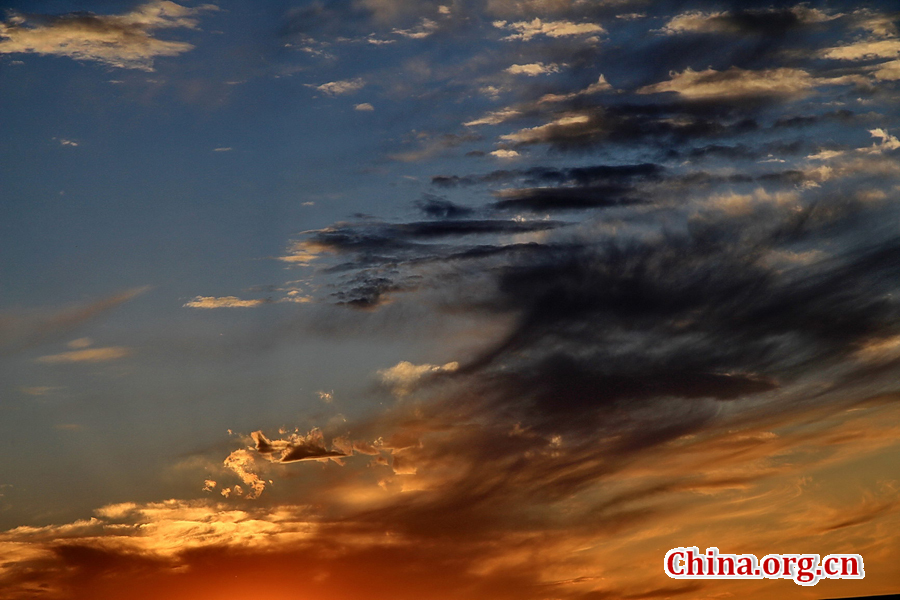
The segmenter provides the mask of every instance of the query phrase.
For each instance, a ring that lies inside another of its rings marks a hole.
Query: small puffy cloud
[[[511,74],[516,75],[536,76],[545,74],[556,73],[560,71],[559,65],[555,63],[546,64],[539,62],[540,63],[521,64],[523,65],[515,64],[507,68],[505,71]]]
[[[91,339],[87,337],[83,337],[71,341],[67,344],[69,348],[76,349],[85,348],[89,346],[93,343]]]
[[[605,29],[597,23],[577,23],[570,21],[543,21],[538,17],[530,21],[524,21],[508,23],[507,21],[496,21],[492,24],[497,28],[510,30],[514,32],[503,39],[507,40],[520,40],[527,41],[537,36],[543,36],[555,38],[575,36],[596,35],[605,33]]]
[[[362,78],[354,78],[356,79],[334,81],[318,85],[308,84],[308,87],[312,87],[321,92],[333,96],[353,93],[361,89],[366,85]]]
[[[42,356],[36,360],[39,362],[53,364],[88,362],[90,363],[103,362],[114,360],[128,356],[131,352],[129,348],[123,347],[104,347],[100,348],[91,348],[71,351],[53,355]]]
[[[368,103],[361,103],[354,106],[354,110],[359,111],[370,112],[375,110],[372,104]]]
[[[214,152],[228,152],[233,150],[233,148],[231,147],[218,147],[213,149]]]
[[[246,498],[251,499],[258,498],[265,488],[265,483],[254,471],[254,459],[252,454],[246,449],[240,449],[233,452],[225,459],[223,463],[226,468],[234,472],[249,488]],[[234,486],[236,495],[242,495],[243,491],[239,486]],[[223,489],[222,494],[228,498],[232,490]]]
[[[895,136],[890,135],[886,130],[880,128],[876,128],[868,132],[875,138],[880,140],[880,143],[873,145],[872,151],[880,153],[886,150],[895,150],[900,148],[900,140]]]
[[[234,296],[216,297],[208,297],[198,296],[183,305],[185,307],[208,309],[219,308],[253,307],[268,303],[268,300],[262,299],[253,299],[245,300]]]
[[[867,40],[847,45],[827,49],[822,52],[822,56],[826,58],[840,60],[863,60],[879,58],[892,58],[900,55],[900,39],[886,39],[884,40]]]
[[[421,379],[427,376],[442,373],[449,373],[458,370],[459,366],[458,362],[450,362],[443,365],[426,364],[416,365],[407,361],[402,361],[393,367],[377,371],[382,382],[392,388],[396,394],[401,396],[409,394]]]
[[[217,9],[211,5],[189,8],[167,0],[155,0],[139,6],[129,12],[118,15],[98,15],[87,12],[70,13],[56,16],[27,15],[16,12],[10,13],[5,22],[0,22],[0,54],[29,53],[70,57],[79,60],[91,60],[115,67],[152,71],[154,58],[165,56],[176,56],[193,49],[194,45],[184,42],[159,39],[153,35],[157,30],[177,28],[196,28],[197,20],[193,17],[202,11]]]
[[[63,138],[61,138],[57,141],[59,141],[60,145],[64,146],[73,147],[78,147],[79,143],[75,141]]]
[[[515,150],[504,149],[500,149],[490,152],[491,155],[502,159],[509,159],[517,157],[521,155]]]
[[[680,73],[670,72],[670,80],[644,87],[638,91],[643,94],[666,92],[675,92],[685,97],[699,99],[775,95],[793,95],[802,93],[821,83],[826,83],[830,80],[818,80],[805,71],[792,68],[778,68],[753,71],[732,67],[725,71],[718,71],[711,69],[696,71],[689,68]]]

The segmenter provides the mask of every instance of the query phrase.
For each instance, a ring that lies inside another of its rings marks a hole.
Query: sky
[[[0,600],[197,599],[249,593],[272,600],[575,600],[827,598],[900,592],[900,228],[900,14],[893,2],[738,2],[647,0],[303,0],[239,1],[6,0],[0,25]],[[860,553],[866,577],[801,587],[788,580],[674,580],[662,570],[666,551],[681,545],[732,553]]]

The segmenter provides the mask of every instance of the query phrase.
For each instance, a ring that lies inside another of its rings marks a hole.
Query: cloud
[[[545,63],[531,63],[527,64],[515,64],[507,68],[505,71],[513,75],[522,74],[530,77],[552,73],[556,73],[560,71],[559,65],[555,63],[543,64]]]
[[[439,28],[437,22],[423,17],[421,21],[416,27],[409,29],[397,29],[391,30],[394,34],[413,39],[422,39],[427,37],[434,33]]]
[[[265,483],[254,471],[254,459],[252,454],[246,449],[239,449],[231,453],[223,462],[224,466],[238,476],[244,484],[248,486],[249,490],[246,495],[246,499],[254,499],[259,497],[265,489]],[[232,488],[223,488],[221,494],[227,498],[232,494],[239,496],[244,496],[243,490],[239,485]]]
[[[733,12],[704,12],[699,10],[682,13],[670,18],[660,31],[668,35],[691,33],[728,33],[772,35],[800,27],[823,23],[840,18],[842,14],[830,14],[818,9],[802,4],[790,8],[778,9],[773,8],[740,10]]]
[[[517,40],[528,41],[538,36],[544,36],[552,38],[557,38],[577,36],[594,36],[607,33],[603,27],[595,23],[577,23],[570,21],[542,21],[539,17],[529,21],[510,22],[504,21],[496,21],[492,24],[497,28],[511,30],[515,32],[504,38],[506,40]]]
[[[315,460],[325,460],[346,457],[350,453],[325,448],[323,433],[315,427],[305,435],[294,433],[287,439],[270,440],[260,431],[256,431],[251,434],[256,446],[256,451],[272,462],[286,463]]]
[[[6,354],[19,351],[45,341],[52,340],[64,335],[78,326],[114,309],[146,292],[149,287],[141,287],[124,291],[89,303],[77,305],[69,308],[50,311],[39,311],[33,310],[26,313],[0,313],[0,353]]]
[[[892,58],[900,55],[900,39],[885,39],[881,40],[869,40],[858,42],[851,44],[827,49],[822,52],[822,56],[826,58],[840,60],[865,60],[879,58]]]
[[[366,112],[366,111],[370,112],[375,110],[372,104],[368,103],[362,103],[354,106],[354,110]]]
[[[426,364],[416,365],[407,361],[402,361],[393,367],[377,371],[378,375],[383,383],[392,388],[397,395],[401,396],[408,395],[423,378],[444,373],[451,373],[459,369],[459,362],[452,362],[441,365]]]
[[[800,69],[788,68],[767,69],[756,71],[745,70],[737,67],[732,67],[725,71],[710,69],[698,72],[689,68],[680,73],[670,73],[670,80],[641,88],[638,93],[647,94],[666,92],[675,92],[687,98],[696,99],[723,98],[735,98],[751,96],[787,96],[803,94],[820,83],[808,73]]]
[[[564,135],[570,131],[577,132],[577,135],[585,135],[586,132],[595,131],[597,126],[591,124],[592,120],[591,115],[581,114],[569,114],[558,117],[550,123],[535,127],[522,129],[514,133],[502,135],[499,139],[515,143],[530,144],[544,142],[555,136]]]
[[[319,91],[331,96],[344,95],[357,92],[365,86],[365,81],[361,78],[328,82],[320,85],[308,84],[308,87],[312,87]]]
[[[874,72],[876,79],[884,81],[893,81],[900,80],[900,60],[896,60],[883,63],[880,64]]]
[[[519,152],[514,150],[504,149],[500,149],[490,152],[491,155],[502,159],[508,159],[515,158],[520,156]]]
[[[474,211],[470,208],[458,205],[445,199],[435,196],[426,194],[423,199],[415,203],[418,209],[427,216],[431,218],[454,219],[469,217]]]
[[[601,74],[596,82],[581,90],[564,94],[546,94],[538,100],[539,104],[544,103],[561,102],[584,96],[595,94],[612,90],[612,86],[606,81],[605,77]]]
[[[61,388],[53,386],[33,386],[31,387],[23,387],[19,390],[28,395],[33,396],[43,396]]]
[[[102,347],[77,350],[51,355],[42,356],[37,359],[38,362],[52,364],[88,362],[90,363],[103,362],[114,360],[128,356],[131,352],[130,348],[122,347]]]
[[[75,349],[85,348],[92,345],[93,341],[90,338],[84,337],[69,341],[68,343],[68,347]]]
[[[504,122],[512,118],[519,116],[522,112],[512,109],[503,109],[498,111],[493,111],[478,119],[464,123],[465,126],[469,127],[481,125],[496,125]]]
[[[177,28],[195,28],[198,22],[195,17],[202,12],[217,9],[211,5],[190,8],[165,0],[157,0],[140,5],[130,12],[117,15],[99,15],[84,12],[72,13],[56,16],[33,15],[11,12],[4,23],[0,23],[0,54],[29,53],[70,57],[77,60],[90,60],[114,67],[152,71],[155,58],[176,56],[191,50],[194,46],[185,42],[162,40],[153,36],[157,30]]]
[[[444,134],[436,136],[422,132],[415,135],[413,142],[420,147],[411,151],[394,153],[387,156],[393,160],[404,162],[415,162],[431,158],[442,154],[446,150],[458,147],[466,143],[479,140],[479,136],[471,133],[457,134]]]
[[[232,308],[239,307],[243,308],[259,306],[270,302],[269,300],[261,299],[253,299],[245,300],[234,296],[216,297],[210,297],[198,296],[193,299],[182,306],[186,307],[207,309],[220,308]]]

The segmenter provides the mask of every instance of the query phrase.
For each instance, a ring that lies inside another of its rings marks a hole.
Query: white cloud
[[[900,39],[887,39],[885,40],[868,40],[842,46],[827,49],[822,52],[822,56],[826,58],[841,60],[862,60],[878,58],[892,58],[900,55]]]
[[[515,158],[521,155],[517,151],[505,149],[499,149],[489,153],[497,158],[508,159]]]
[[[79,60],[91,60],[115,67],[152,71],[154,58],[165,56],[176,56],[194,48],[190,43],[158,39],[153,35],[156,30],[176,28],[196,28],[197,20],[193,17],[202,11],[216,10],[216,6],[206,5],[195,8],[188,8],[167,0],[153,0],[121,15],[99,15],[83,12],[47,17],[35,17],[13,12],[0,26],[0,54],[23,53],[64,56]]]
[[[515,32],[503,39],[508,40],[520,40],[527,41],[539,35],[555,38],[564,37],[602,34],[606,32],[603,27],[595,23],[576,23],[569,21],[542,21],[539,17],[529,21],[524,21],[509,23],[505,21],[496,21],[492,24],[497,28],[511,30]]]
[[[308,87],[312,87],[319,91],[332,96],[352,93],[361,89],[365,86],[365,82],[360,78],[348,80],[343,80],[325,83],[320,85],[308,84]]]
[[[372,104],[368,103],[360,103],[362,104],[357,104],[354,106],[354,110],[359,111],[373,111],[375,110]]]
[[[53,355],[42,356],[37,359],[38,362],[53,364],[87,362],[103,362],[118,359],[127,356],[131,353],[130,349],[125,347],[102,347],[77,350],[62,353]]]
[[[533,143],[543,141],[550,132],[556,131],[560,128],[578,126],[587,124],[590,120],[589,116],[576,114],[564,116],[550,123],[532,128],[526,128],[513,133],[501,136],[501,139],[516,143]]]
[[[802,93],[820,84],[843,83],[845,81],[817,79],[800,69],[786,68],[769,69],[754,71],[732,67],[725,71],[709,69],[702,71],[694,71],[690,68],[680,73],[670,72],[670,80],[647,86],[637,91],[642,94],[666,92],[676,92],[688,98],[721,98],[764,95],[793,95]]]
[[[874,75],[877,79],[885,81],[893,81],[900,80],[900,60],[895,60],[878,65],[877,71],[875,69]]]
[[[418,382],[425,376],[440,373],[455,372],[460,366],[457,362],[450,362],[443,365],[426,364],[416,365],[407,361],[402,361],[393,367],[381,370],[377,372],[383,383],[391,387],[397,395],[401,396],[409,394]]]
[[[556,73],[560,71],[559,65],[555,63],[546,64],[538,62],[540,63],[521,64],[523,65],[515,64],[507,68],[505,71],[514,75],[522,74],[528,76],[536,76],[545,74]]]
[[[231,147],[218,147],[213,149],[214,152],[228,152],[233,150],[233,148]]]
[[[216,297],[208,297],[198,296],[183,305],[185,307],[208,309],[219,308],[250,307],[258,306],[269,302],[263,299],[256,299],[244,300],[234,296]]]
[[[877,139],[881,140],[880,144],[875,144],[870,151],[880,153],[886,150],[895,150],[900,148],[900,140],[895,136],[890,135],[885,129],[877,128],[869,131],[870,134]]]

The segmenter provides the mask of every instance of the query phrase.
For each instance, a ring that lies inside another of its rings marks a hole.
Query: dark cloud
[[[779,117],[772,126],[775,128],[787,128],[810,127],[818,124],[832,122],[838,122],[844,124],[850,123],[857,116],[851,111],[844,108],[839,110],[827,112],[820,115],[796,115]]]
[[[623,186],[608,185],[600,186],[509,189],[498,195],[502,198],[491,205],[498,210],[525,210],[539,212],[546,212],[603,208],[618,206],[625,206],[642,203],[642,200],[629,195],[634,189]]]
[[[417,208],[427,216],[432,218],[453,219],[465,218],[471,216],[474,211],[470,208],[458,205],[446,199],[427,194],[416,203]]]
[[[273,441],[268,439],[262,431],[256,431],[251,434],[255,443],[257,452],[278,462],[287,463],[308,460],[315,460],[344,457],[349,454],[333,449],[329,450],[325,446],[323,437],[319,429],[315,429],[305,436],[294,434],[287,439],[282,439]]]
[[[529,183],[538,183],[571,184],[583,186],[602,183],[624,183],[636,180],[659,180],[666,170],[662,165],[650,163],[641,164],[611,165],[598,165],[563,169],[547,167],[534,167],[516,170],[497,170],[481,175],[449,176],[433,176],[431,180],[433,185],[449,188],[479,184],[500,183],[517,179],[522,179]]]

